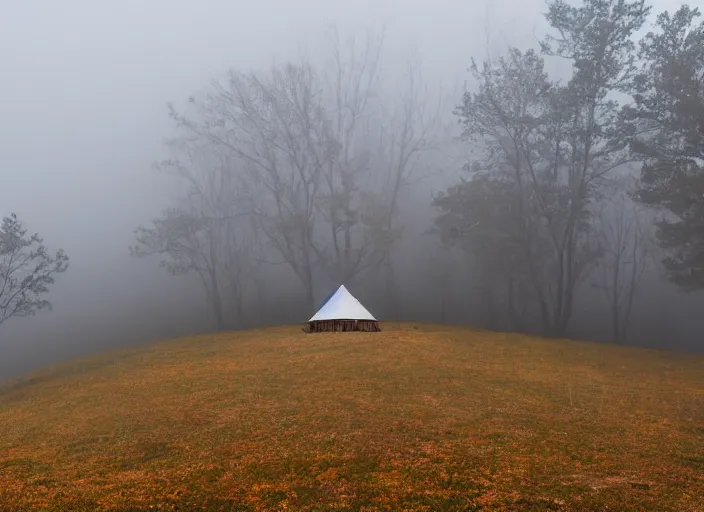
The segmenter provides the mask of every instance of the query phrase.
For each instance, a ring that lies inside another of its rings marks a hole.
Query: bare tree
[[[248,244],[244,243],[248,225],[241,220],[251,212],[243,212],[234,181],[235,172],[232,167],[238,164],[221,151],[214,151],[211,147],[202,145],[202,141],[186,137],[172,138],[168,145],[175,157],[157,164],[157,168],[177,178],[184,187],[186,194],[177,201],[177,206],[165,210],[162,217],[154,220],[151,227],[140,227],[135,232],[137,244],[129,249],[134,256],[141,257],[159,254],[165,257],[160,264],[173,274],[196,274],[204,290],[217,330],[226,328],[226,306],[233,304],[238,323],[242,321],[242,293],[244,268],[251,263]]]
[[[314,283],[321,272],[338,283],[350,281],[370,270],[385,267],[390,284],[393,280],[390,252],[401,231],[398,216],[401,189],[416,172],[421,155],[431,149],[431,138],[441,109],[432,110],[417,67],[412,67],[401,89],[384,90],[380,72],[383,37],[368,33],[361,45],[352,37],[344,43],[335,29],[327,42],[329,60],[319,71],[309,62],[278,64],[266,73],[231,71],[225,79],[215,81],[207,93],[191,99],[192,110],[186,114],[170,111],[184,134],[185,143],[211,158],[227,159],[228,170],[217,175],[228,179],[227,188],[221,183],[194,194],[206,197],[211,217],[220,218],[231,210],[213,207],[234,204],[251,213],[253,245],[264,242],[255,262],[287,264],[302,284],[308,305],[313,308]],[[212,274],[237,251],[230,247],[203,271]],[[173,167],[197,192],[191,174],[180,161]],[[229,192],[224,201],[210,196],[225,187]],[[208,285],[209,294],[216,303],[219,286]],[[204,242],[191,241],[190,245],[201,247]],[[196,218],[204,214],[190,211],[190,216]],[[388,97],[392,98],[390,109],[385,107]],[[226,275],[239,275],[233,270]]]
[[[391,242],[399,230],[395,224],[401,187],[407,182],[421,153],[427,150],[432,124],[420,89],[419,74],[414,68],[408,80],[408,90],[401,93],[397,108],[385,119],[379,72],[383,38],[369,33],[361,47],[353,39],[343,44],[338,33],[333,31],[330,39],[331,57],[322,75],[308,62],[276,66],[267,74],[231,72],[227,80],[214,83],[212,91],[196,102],[198,117],[188,117],[173,113],[180,125],[216,152],[225,152],[241,162],[236,180],[256,218],[257,229],[290,267],[303,285],[308,303],[312,308],[315,273],[320,270],[339,283],[348,281],[368,270],[389,262]]]
[[[322,189],[318,206],[323,217],[326,221],[329,234],[316,252],[329,276],[338,283],[346,282],[367,270],[379,264],[383,254],[380,250],[379,241],[374,235],[374,217],[365,214],[374,206],[370,201],[369,188],[373,180],[371,174],[374,169],[373,155],[370,151],[370,135],[378,130],[378,119],[375,115],[378,109],[380,77],[379,73],[384,37],[368,32],[362,48],[358,49],[355,38],[351,38],[343,46],[338,30],[334,27],[329,38],[331,57],[324,74],[328,88],[327,112],[330,119],[335,140],[339,146],[339,157],[329,161],[322,174]]]
[[[379,268],[384,271],[386,292],[391,315],[398,315],[398,287],[392,258],[394,249],[403,232],[403,226],[400,222],[399,212],[403,189],[415,181],[420,181],[428,176],[423,172],[427,170],[435,171],[424,159],[440,150],[439,140],[443,131],[442,114],[443,104],[441,94],[435,101],[423,79],[421,61],[411,60],[406,68],[397,86],[393,88],[393,97],[382,111],[382,121],[377,146],[378,166],[375,178],[376,194],[371,194],[371,208],[367,211],[368,222],[373,227],[376,245],[381,257]]]
[[[203,115],[200,122],[179,116],[180,124],[211,145],[215,151],[227,151],[239,161],[242,169],[237,176],[238,186],[247,194],[250,211],[254,212],[257,226],[303,284],[308,304],[313,307],[314,269],[319,262],[314,246],[315,214],[320,194],[322,172],[339,156],[339,146],[335,140],[323,106],[318,78],[310,65],[287,64],[281,67],[274,67],[266,77],[232,71],[225,83],[217,82],[199,106]]]
[[[27,230],[14,213],[4,218],[0,230],[0,325],[12,317],[25,317],[34,315],[41,310],[51,308],[51,303],[42,297],[49,292],[49,286],[54,284],[54,276],[67,271],[69,258],[61,249],[53,257],[48,251],[38,234],[29,235]]]
[[[630,201],[624,190],[614,187],[619,192],[606,200],[600,216],[602,231],[605,241],[605,254],[600,264],[599,280],[594,286],[602,291],[610,311],[613,341],[623,343],[627,341],[636,293],[642,277],[648,263],[649,245],[645,231],[639,219],[639,213],[637,205]]]

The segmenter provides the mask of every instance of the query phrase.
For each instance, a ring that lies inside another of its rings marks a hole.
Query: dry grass
[[[142,349],[106,355],[43,371],[22,382],[0,388],[0,510],[145,510],[154,505],[163,510],[429,510],[580,511],[603,510],[704,511],[704,358],[646,350],[482,332],[441,326],[383,325],[384,333],[304,334],[296,327],[202,336],[160,343]]]

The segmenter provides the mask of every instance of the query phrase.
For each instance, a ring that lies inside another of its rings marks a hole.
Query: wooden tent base
[[[303,329],[306,333],[327,332],[380,332],[381,330],[377,321],[369,320],[321,320],[317,321],[308,322],[307,327]]]

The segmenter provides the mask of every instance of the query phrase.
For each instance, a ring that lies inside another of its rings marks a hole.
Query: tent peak
[[[376,320],[369,312],[347,289],[342,283],[337,290],[319,310],[309,321],[328,320]]]

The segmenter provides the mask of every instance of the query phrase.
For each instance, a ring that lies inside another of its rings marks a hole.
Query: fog
[[[266,70],[287,60],[322,62],[327,49],[325,35],[336,25],[343,39],[354,33],[361,41],[367,29],[385,33],[383,72],[402,73],[404,62],[419,62],[432,98],[443,99],[444,150],[424,160],[422,175],[404,190],[397,217],[404,233],[392,256],[401,299],[392,308],[377,287],[384,272],[345,283],[381,320],[438,321],[509,330],[514,328],[501,319],[492,320],[464,252],[442,248],[438,237],[426,233],[437,213],[431,204],[434,195],[459,181],[469,148],[455,140],[461,132],[452,110],[461,103],[472,57],[478,60],[503,53],[510,44],[523,48],[535,45],[547,28],[543,0],[474,2],[447,0],[427,2],[309,0],[296,2],[269,0],[256,2],[190,1],[35,1],[5,3],[0,16],[0,214],[15,212],[31,232],[38,232],[50,249],[64,248],[71,258],[69,271],[59,276],[47,297],[54,309],[0,324],[0,379],[16,376],[36,367],[85,354],[172,337],[215,330],[203,290],[194,276],[172,276],[158,266],[159,257],[135,258],[129,254],[137,226],[148,226],[181,191],[174,179],[155,170],[154,163],[168,157],[165,141],[178,133],[166,107],[171,101],[179,112],[188,112],[188,98],[208,90],[212,81],[231,70]],[[696,294],[684,294],[665,280],[657,261],[647,267],[634,309],[629,344],[701,351],[702,299]],[[228,328],[305,321],[311,313],[301,283],[284,264],[262,270],[268,297],[247,310],[245,317],[226,322]],[[576,308],[568,332],[570,336],[609,342],[609,323],[594,292],[586,290]],[[327,295],[334,280],[317,272],[314,285],[315,302]],[[679,7],[678,1],[652,1],[655,12]],[[562,73],[560,64],[548,63],[552,71]]]

